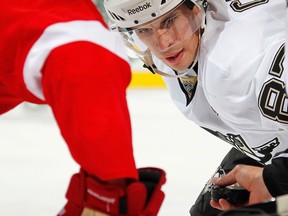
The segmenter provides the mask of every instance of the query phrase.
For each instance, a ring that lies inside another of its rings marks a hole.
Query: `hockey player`
[[[162,75],[174,103],[185,116],[212,134],[234,146],[224,159],[219,168],[220,173],[226,173],[233,169],[232,173],[213,183],[224,187],[237,182],[251,192],[249,200],[245,205],[261,202],[276,196],[288,193],[288,119],[286,82],[283,68],[285,35],[285,0],[274,1],[264,0],[207,0],[150,0],[145,3],[139,0],[105,0],[104,4],[108,15],[112,22],[111,28],[120,32],[128,48],[134,51],[148,69],[155,73]],[[211,180],[209,181],[190,211],[192,216],[211,214],[217,212],[210,205],[219,210],[227,210],[236,207],[223,198],[218,201],[210,201]]]
[[[126,101],[126,89],[131,77],[129,65],[127,61],[125,49],[120,38],[109,31],[100,14],[93,3],[89,0],[37,0],[33,1],[25,0],[6,1],[1,0],[0,15],[0,114],[4,114],[24,101],[37,104],[48,104],[52,110],[62,135],[68,146],[71,154],[80,167],[80,172],[72,176],[66,196],[68,200],[67,204],[58,215],[65,216],[76,216],[99,213],[99,215],[156,215],[160,207],[164,197],[161,187],[165,180],[165,174],[163,170],[156,168],[146,168],[136,169],[132,146],[130,119]]]

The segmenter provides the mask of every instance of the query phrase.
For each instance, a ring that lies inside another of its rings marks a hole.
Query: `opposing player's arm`
[[[60,129],[73,157],[81,167],[81,171],[72,177],[67,193],[67,204],[58,216],[78,216],[92,212],[110,215],[157,215],[164,197],[161,187],[165,181],[165,172],[157,168],[136,169],[133,156],[130,119],[126,99],[126,89],[130,80],[130,68],[127,62],[97,44],[79,41],[59,47],[52,51],[43,69],[43,89],[46,101],[50,104]],[[71,61],[75,64],[67,64]]]
[[[113,179],[128,178],[137,179],[137,174],[133,154],[130,118],[126,98],[126,89],[130,80],[130,68],[127,62],[126,62],[99,45],[88,42],[80,42],[82,41],[68,44],[54,49],[49,56],[43,69],[43,89],[46,101],[51,107],[56,120],[59,126],[62,135],[65,140],[74,159],[86,171],[105,181]]]

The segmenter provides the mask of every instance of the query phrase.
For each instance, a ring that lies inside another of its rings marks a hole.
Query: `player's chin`
[[[170,67],[168,64],[168,66],[176,71],[186,70],[190,67],[193,62],[194,59],[190,56],[192,55],[186,55],[188,54],[184,52],[183,58],[182,61],[180,61],[176,63],[172,64],[170,62]]]
[[[186,70],[191,65],[191,61],[190,63],[182,62],[181,62],[177,64],[172,64],[168,62],[167,61],[167,66],[171,68],[176,71]]]

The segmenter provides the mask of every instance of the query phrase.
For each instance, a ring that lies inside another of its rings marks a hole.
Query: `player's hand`
[[[92,177],[82,170],[78,173],[72,176],[68,190],[66,194],[68,201],[65,207],[57,216],[74,216],[97,215],[106,216],[110,215],[133,216],[156,216],[164,199],[164,194],[161,188],[166,180],[165,172],[161,169],[149,167],[150,168],[144,168],[138,169],[139,177],[139,181],[128,182],[124,180],[118,180],[111,182],[104,182],[94,177]]]
[[[249,202],[244,205],[250,205],[262,202],[271,199],[272,197],[267,188],[262,177],[263,169],[262,167],[251,166],[247,165],[238,165],[226,175],[220,178],[213,179],[213,183],[223,187],[237,183],[244,188],[250,192]],[[235,206],[230,204],[227,200],[221,199],[217,202],[211,199],[210,205],[215,208],[226,211],[239,206]]]

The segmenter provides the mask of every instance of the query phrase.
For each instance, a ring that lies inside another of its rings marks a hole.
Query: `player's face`
[[[138,37],[152,52],[156,56],[168,66],[175,70],[187,69],[195,59],[197,53],[199,41],[199,31],[201,15],[201,10],[195,6],[192,10],[181,4],[178,8],[167,15],[161,17],[145,26],[141,26],[134,31]]]

